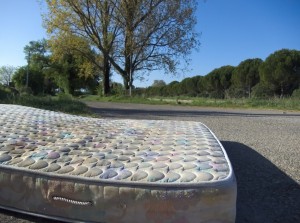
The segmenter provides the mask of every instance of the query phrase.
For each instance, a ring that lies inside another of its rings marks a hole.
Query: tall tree
[[[44,73],[40,70],[33,67],[30,67],[25,66],[18,68],[15,73],[12,80],[13,81],[15,86],[18,90],[21,93],[25,93],[32,94],[36,95],[45,93],[49,93],[51,92],[46,92],[48,87],[51,88],[50,86],[47,86],[45,77]],[[29,77],[28,86],[26,86],[27,71],[30,75]]]
[[[134,77],[136,71],[147,70],[164,69],[171,72],[175,72],[181,58],[187,56],[198,44],[197,35],[193,30],[196,21],[195,16],[196,4],[196,0],[185,0],[187,1],[175,0],[172,1],[166,0],[90,0],[82,1],[78,0],[47,0],[48,8],[48,13],[45,17],[45,24],[49,32],[54,36],[59,32],[65,32],[85,38],[89,43],[103,58],[102,64],[103,78],[109,77],[109,72],[110,64],[123,77],[125,89],[128,89],[132,84]]]
[[[61,40],[56,36],[76,36],[83,39],[94,49],[98,56],[93,58],[88,58],[101,69],[103,78],[103,88],[104,94],[108,94],[110,91],[110,87],[109,80],[111,63],[113,56],[113,50],[115,39],[118,34],[118,27],[113,22],[113,14],[115,10],[115,6],[118,1],[116,0],[88,0],[84,1],[76,0],[46,0],[48,7],[48,14],[44,15],[44,20],[48,33],[50,33],[52,41],[56,41]],[[76,48],[76,44],[72,43],[72,47]],[[78,46],[78,50],[80,53],[80,46]],[[79,40],[75,38],[71,38],[74,40]],[[102,61],[98,61],[100,57]]]
[[[153,87],[159,87],[166,86],[166,84],[164,80],[154,80],[152,86]]]
[[[14,77],[14,82],[17,88],[22,89],[26,86],[31,88],[26,90],[35,94],[48,93],[52,93],[53,89],[53,86],[51,82],[47,77],[45,71],[49,68],[50,64],[49,51],[47,43],[48,42],[44,39],[36,41],[30,41],[24,48],[25,58],[29,64],[24,67],[20,67],[16,72],[15,79]]]
[[[41,71],[43,69],[48,67],[49,65],[49,51],[48,44],[46,39],[40,39],[42,40],[34,41],[30,41],[24,48],[25,58],[30,66]]]
[[[228,90],[230,88],[231,84],[231,80],[232,74],[234,71],[235,67],[231,66],[227,65],[229,66],[223,66],[219,68],[215,69],[205,76],[207,85],[208,84],[207,88],[209,92],[212,97],[220,98],[224,98],[226,95],[226,90]]]
[[[48,41],[51,52],[50,58],[52,65],[50,71],[48,72],[50,76],[54,78],[58,86],[66,93],[74,94],[75,89],[88,87],[91,91],[97,81],[98,82],[102,78],[101,73],[101,68],[95,63],[92,61],[99,61],[99,65],[101,62],[101,58],[92,50],[87,42],[82,38],[76,36],[64,35],[60,34]]]
[[[196,5],[196,1],[192,0],[181,1],[177,0],[170,1],[166,0],[122,0],[119,8],[119,14],[121,30],[122,35],[119,36],[120,39],[125,39],[122,59],[118,64],[123,64],[124,69],[121,73],[124,79],[124,83],[125,87],[132,85],[135,72],[145,70],[150,71],[158,69],[163,69],[168,72],[175,73],[181,59],[186,57],[192,50],[198,46],[197,35],[193,30],[196,23],[195,15]]]
[[[248,94],[249,99],[251,96],[251,90],[255,85],[259,83],[259,68],[263,61],[258,58],[254,58],[256,59],[248,59],[241,62],[236,68],[233,73],[232,77],[232,81],[235,87],[235,88],[239,88],[244,92],[244,96]]]
[[[5,84],[3,85],[9,86],[12,80],[13,75],[16,69],[16,67],[8,65],[4,66],[1,66],[0,69],[0,83]]]
[[[260,77],[263,82],[269,86],[271,86],[275,93],[276,93],[282,97],[286,94],[291,94],[294,89],[299,86],[300,80],[300,51],[295,50],[281,49],[283,50],[276,51],[272,54],[266,58],[265,62],[261,65],[260,70]]]

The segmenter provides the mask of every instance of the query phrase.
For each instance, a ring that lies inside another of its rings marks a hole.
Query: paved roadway
[[[265,110],[215,109],[217,108],[201,108],[184,106],[127,104],[117,103],[110,103],[90,102],[87,103],[96,114],[102,118],[158,119],[167,119],[197,121],[203,122],[214,132],[221,141],[227,152],[232,163],[237,180],[238,187],[237,210],[237,223],[249,222],[250,223],[281,223],[293,223],[300,222],[300,112]],[[47,220],[13,212],[0,210],[0,222],[10,222],[23,223],[42,222],[57,223],[57,221]]]

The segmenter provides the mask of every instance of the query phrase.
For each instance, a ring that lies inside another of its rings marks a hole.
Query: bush
[[[71,98],[67,95],[62,95],[56,98],[50,97],[51,96],[43,97],[30,96],[26,95],[28,96],[20,96],[16,98],[12,103],[16,104],[33,107],[38,108],[55,111],[59,111],[72,114],[90,114],[90,112],[87,106],[82,102],[76,100],[70,99]]]
[[[274,95],[274,91],[268,86],[262,83],[260,83],[256,85],[252,88],[252,98],[257,98],[266,99],[272,97]]]
[[[0,84],[0,102],[3,103],[11,103],[12,100],[19,95],[19,93],[16,89],[4,86]]]
[[[22,86],[18,88],[19,91],[21,95],[33,95],[33,92],[31,88],[30,87]]]
[[[0,101],[2,101],[6,100],[9,96],[10,95],[8,91],[4,86],[0,85]]]
[[[225,93],[226,93],[227,98],[243,98],[248,97],[248,95],[244,93],[246,92],[241,88],[230,87]]]
[[[300,99],[300,88],[296,89],[295,89],[292,94],[292,98],[299,99]]]
[[[58,93],[57,95],[59,100],[72,100],[73,98],[71,94],[63,93]]]

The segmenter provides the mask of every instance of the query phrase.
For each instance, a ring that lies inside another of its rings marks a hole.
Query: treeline
[[[160,96],[169,97],[180,96],[201,97],[218,98],[222,99],[227,98],[234,98],[251,97],[255,98],[286,97],[300,95],[300,51],[294,50],[283,49],[273,53],[267,57],[265,61],[258,58],[244,60],[237,66],[223,66],[212,71],[204,76],[198,76],[186,78],[180,82],[174,81],[166,85],[163,82],[156,80],[152,86],[145,89],[143,93],[148,96]]]
[[[79,53],[71,52],[68,51],[58,52],[49,47],[49,44],[47,40],[43,39],[38,41],[30,41],[29,44],[24,47],[25,58],[27,59],[27,65],[21,67],[3,66],[0,69],[0,81],[3,85],[11,88],[21,94],[23,93],[35,95],[53,95],[59,92],[67,94],[75,95],[78,90],[83,89],[92,93],[96,93],[100,78],[100,71],[95,65]],[[90,51],[90,55],[93,56],[93,51]]]
[[[181,96],[215,98],[256,98],[287,97],[293,96],[300,99],[300,51],[294,50],[283,49],[273,53],[267,57],[265,61],[257,58],[244,60],[237,66],[223,66],[212,71],[204,76],[197,76],[186,78],[180,82],[174,81],[168,84],[161,80],[155,80],[152,86],[145,88],[134,89],[133,93],[140,96],[153,97],[159,96],[164,97],[176,97]],[[18,94],[23,93],[38,95],[54,95],[60,92],[73,95],[86,94],[103,95],[102,80],[101,70],[87,59],[79,53],[64,51],[52,51],[46,40],[32,41],[23,48],[28,61],[28,65],[23,67],[15,68],[11,66],[1,66],[0,71],[1,93],[6,85],[12,91]],[[124,85],[110,81],[111,95],[123,95],[127,94]],[[93,56],[93,51],[90,51],[90,56]]]

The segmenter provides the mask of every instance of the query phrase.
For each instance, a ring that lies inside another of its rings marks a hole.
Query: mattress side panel
[[[225,183],[221,185],[209,186],[202,186],[190,188],[151,187],[108,184],[101,184],[72,180],[55,179],[57,178],[4,169],[0,169],[0,205],[17,209],[24,211],[30,214],[39,214],[54,218],[75,219],[90,222],[164,222],[168,223],[183,222],[205,222],[209,221],[220,222],[235,222],[236,184],[234,177],[230,179]]]

